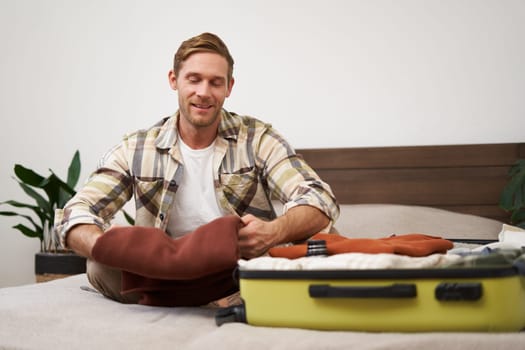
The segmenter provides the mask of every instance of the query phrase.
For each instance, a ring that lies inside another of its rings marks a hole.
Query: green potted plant
[[[24,219],[25,223],[19,223],[12,227],[28,237],[38,238],[40,242],[40,251],[35,256],[35,274],[38,282],[68,275],[85,272],[85,258],[68,251],[60,250],[60,243],[54,229],[54,213],[56,208],[62,208],[65,204],[76,192],[74,188],[78,182],[81,166],[79,152],[76,151],[68,169],[67,181],[63,181],[51,169],[49,177],[45,177],[17,163],[14,167],[15,179],[26,194],[33,199],[33,203],[24,203],[13,200],[3,201],[0,205],[7,205],[19,209],[19,211],[0,211],[0,215],[7,216],[16,216]]]
[[[62,180],[55,172],[50,169],[50,175],[45,177],[17,163],[14,167],[15,179],[24,192],[32,199],[34,203],[24,203],[13,200],[3,201],[0,205],[8,205],[20,211],[0,211],[0,215],[21,217],[25,223],[19,223],[12,227],[28,237],[40,239],[40,250],[35,256],[35,271],[37,283],[43,281],[85,272],[86,268],[85,258],[78,255],[69,250],[61,249],[60,240],[54,229],[54,219],[55,209],[62,208],[71,197],[76,194],[75,187],[79,180],[81,165],[79,151],[76,150],[68,168],[67,181]],[[133,219],[124,211],[122,211],[128,223],[133,224]]]
[[[520,159],[511,166],[508,174],[510,179],[504,188],[501,194],[499,203],[500,207],[506,211],[511,213],[510,223],[521,228],[525,228],[525,159]]]

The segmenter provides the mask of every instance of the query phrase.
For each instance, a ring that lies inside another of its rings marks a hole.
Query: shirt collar
[[[158,148],[164,149],[168,149],[175,145],[178,139],[177,126],[177,122],[180,115],[179,110],[173,115],[163,119],[161,122],[160,130],[155,143]],[[219,137],[236,141],[237,140],[240,128],[240,118],[234,118],[233,114],[223,109],[221,112],[221,121],[218,128],[218,137]]]

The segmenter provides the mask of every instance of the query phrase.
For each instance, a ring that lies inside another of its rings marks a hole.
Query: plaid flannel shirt
[[[223,110],[213,158],[215,192],[220,207],[226,212],[241,216],[250,213],[257,217],[270,220],[276,217],[271,201],[278,200],[284,204],[284,212],[295,206],[306,205],[318,208],[330,218],[329,230],[339,214],[339,207],[331,189],[276,131],[270,125],[251,117],[241,116]],[[134,197],[135,203],[135,225],[157,227],[166,230],[170,217],[170,210],[183,174],[183,162],[177,142],[177,122],[179,115],[178,111],[174,116],[165,118],[151,128],[135,132],[124,137],[123,141],[108,152],[102,159],[97,170],[90,176],[86,184],[63,208],[56,211],[55,228],[64,246],[67,232],[76,224],[95,224],[104,229],[127,201]]]

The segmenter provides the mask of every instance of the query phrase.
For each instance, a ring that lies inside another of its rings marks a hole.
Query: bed
[[[525,332],[505,333],[374,333],[305,330],[301,329],[256,327],[240,323],[215,324],[216,309],[204,307],[171,308],[121,304],[111,301],[92,291],[85,275],[81,274],[48,282],[0,289],[0,349],[164,349],[168,348],[187,349],[386,349],[524,349]],[[341,218],[335,225],[341,234],[351,237],[382,237],[395,233],[419,232],[459,239],[495,239],[509,216],[498,208],[499,193],[507,180],[506,175],[509,167],[516,159],[525,157],[525,144],[507,144],[392,147],[334,149],[304,149],[298,151],[332,186],[341,204]]]

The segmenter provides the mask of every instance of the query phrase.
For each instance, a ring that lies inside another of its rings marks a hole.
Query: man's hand
[[[277,222],[275,221],[270,222],[264,221],[250,214],[242,216],[241,220],[244,225],[239,231],[239,248],[241,257],[249,259],[262,255],[270,248],[280,242]]]
[[[319,232],[330,224],[329,218],[322,212],[315,207],[307,206],[297,206],[292,208],[285,214],[270,222],[264,221],[250,214],[244,216],[240,219],[244,225],[239,231],[239,248],[241,257],[248,259],[260,256],[264,254],[271,248],[277,245],[290,242],[304,240]]]

